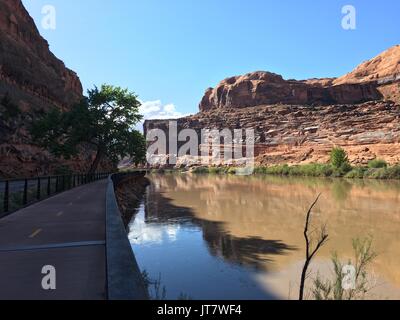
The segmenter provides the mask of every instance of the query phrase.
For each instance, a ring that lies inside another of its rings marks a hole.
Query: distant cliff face
[[[82,150],[82,154],[77,158],[70,161],[62,161],[53,157],[45,151],[35,146],[29,134],[28,127],[30,123],[52,108],[56,108],[65,111],[82,98],[82,85],[76,73],[66,68],[63,62],[55,57],[50,51],[47,41],[41,37],[37,28],[20,0],[0,0],[0,177],[30,176],[51,173],[62,165],[68,165],[74,170],[86,170],[90,163],[93,156],[91,150]]]
[[[331,80],[326,80],[325,86],[319,81],[307,81],[285,80],[280,76],[272,73],[264,72],[254,72],[242,76],[229,78],[221,82],[216,88],[207,90],[199,106],[201,112],[221,108],[242,108],[251,107],[268,104],[294,104],[323,105],[349,103],[359,103],[374,100],[379,100],[382,96],[374,84],[369,83],[365,84],[344,84],[333,86]]]
[[[77,74],[66,68],[63,62],[55,57],[50,51],[48,43],[40,35],[32,19],[19,0],[0,0],[0,94],[4,96],[7,92],[15,102],[24,107],[39,109],[56,106],[60,108],[67,108],[72,104],[80,100],[82,96],[82,86]]]
[[[207,111],[222,108],[243,108],[269,104],[327,105],[338,104],[355,104],[374,100],[389,99],[399,101],[400,63],[400,46],[395,46],[373,59],[362,64],[346,76],[336,79],[315,79],[302,81],[292,80],[285,80],[279,75],[267,72],[255,72],[226,79],[221,82],[214,88],[208,88],[199,106],[200,111]]]
[[[392,164],[400,162],[400,46],[395,46],[373,59],[362,64],[354,71],[341,78],[312,79],[303,81],[285,80],[279,75],[267,72],[256,72],[223,80],[217,87],[208,89],[200,104],[200,112],[194,116],[178,119],[178,129],[193,128],[200,134],[201,129],[239,129],[254,128],[256,139],[255,153],[259,164],[292,164],[329,161],[329,153],[334,146],[342,146],[348,152],[351,162],[355,164],[365,164],[378,157],[386,160]],[[168,136],[168,120],[150,120],[145,122],[144,128],[145,132],[155,128],[164,130]]]

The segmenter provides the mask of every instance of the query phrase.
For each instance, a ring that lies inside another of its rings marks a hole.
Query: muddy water
[[[314,211],[314,225],[327,224],[330,241],[320,252],[311,267],[311,278],[320,272],[325,278],[331,275],[330,257],[335,250],[345,263],[353,257],[352,238],[372,236],[374,249],[378,254],[369,271],[373,288],[369,298],[380,299],[400,298],[400,183],[384,181],[358,181],[299,178],[218,176],[208,175],[150,175],[151,184],[137,215],[130,225],[129,236],[141,270],[145,270],[152,282],[150,289],[152,297],[174,299],[296,299],[304,252],[303,226],[306,211],[317,195],[323,193]]]

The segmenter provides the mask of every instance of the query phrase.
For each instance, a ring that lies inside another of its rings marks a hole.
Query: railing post
[[[62,191],[65,191],[65,175],[63,175],[62,178]]]
[[[37,182],[37,192],[36,196],[37,200],[40,200],[41,196],[41,181],[40,177],[38,177]]]
[[[6,214],[9,210],[9,181],[7,181],[9,180],[5,181],[5,185],[4,198],[4,211]]]
[[[23,204],[24,206],[27,205],[27,197],[28,185],[28,181],[29,180],[25,179],[24,184],[23,199]]]
[[[76,175],[74,175],[72,176],[73,182],[73,188],[77,187],[76,186]]]
[[[56,176],[56,180],[55,193],[58,193],[59,187],[59,176]]]
[[[51,194],[51,177],[48,177],[47,182],[47,196],[50,196]]]

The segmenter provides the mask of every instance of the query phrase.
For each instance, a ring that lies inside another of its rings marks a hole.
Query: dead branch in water
[[[310,264],[312,260],[319,250],[328,240],[328,236],[327,232],[326,225],[322,226],[320,229],[318,237],[314,241],[314,239],[310,237],[315,230],[309,233],[310,223],[313,209],[317,203],[321,195],[320,193],[316,199],[309,209],[306,216],[306,221],[304,231],[304,236],[306,244],[306,260],[302,271],[300,285],[299,296],[299,300],[304,300],[304,291],[305,283],[307,276],[307,272]],[[316,244],[314,248],[312,248],[312,244],[316,241]]]

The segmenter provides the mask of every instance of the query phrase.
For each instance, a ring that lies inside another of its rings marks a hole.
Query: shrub
[[[338,169],[345,165],[349,163],[347,155],[344,149],[343,149],[339,147],[334,147],[336,148],[332,149],[330,156],[330,162],[333,167],[337,169]]]
[[[266,174],[268,170],[267,167],[263,166],[259,166],[261,167],[256,167],[254,170],[254,174]]]
[[[228,169],[228,174],[236,174],[237,170],[237,168],[234,168],[232,167]]]
[[[195,174],[205,174],[209,172],[209,169],[206,167],[195,167],[191,169],[191,172]]]
[[[368,163],[368,167],[371,168],[387,168],[388,165],[386,161],[379,159],[375,159],[373,160]]]
[[[388,178],[391,179],[400,179],[400,165],[395,165],[397,166],[390,167],[388,170]]]
[[[338,170],[340,175],[343,176],[350,172],[352,169],[352,165],[351,167],[350,163],[346,162],[344,163],[340,166]]]
[[[228,172],[228,168],[224,167],[212,167],[208,168],[208,173],[211,174],[226,174]]]
[[[268,174],[285,175],[289,175],[290,171],[290,167],[287,165],[280,165],[278,166],[267,167],[266,169],[266,172],[264,172]]]
[[[347,178],[350,178],[363,179],[365,174],[367,170],[366,168],[361,167],[358,167],[354,168],[344,176]]]
[[[386,168],[380,168],[376,169],[368,169],[366,173],[366,177],[373,179],[388,179],[389,173]]]

